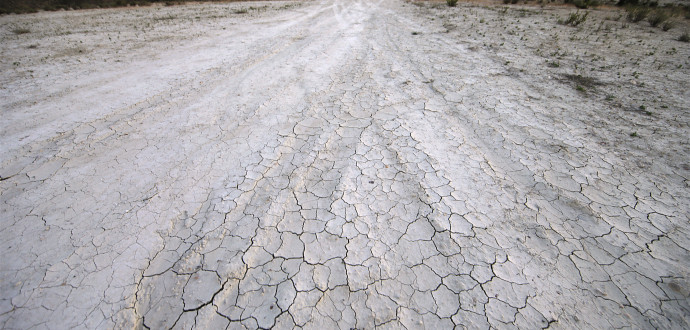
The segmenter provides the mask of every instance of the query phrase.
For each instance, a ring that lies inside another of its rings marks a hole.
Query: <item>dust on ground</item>
[[[688,30],[688,20],[673,16],[670,30],[627,21],[624,10],[610,7],[578,11],[571,7],[461,3],[453,9],[440,3],[389,1],[329,1],[213,3],[7,15],[0,17],[0,149],[0,252],[0,322],[4,328],[293,328],[452,328],[548,328],[688,328],[690,284],[688,104],[689,46],[677,39]],[[582,21],[579,25],[565,24],[573,14]]]

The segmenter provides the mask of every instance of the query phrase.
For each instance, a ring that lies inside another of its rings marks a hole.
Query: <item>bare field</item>
[[[0,281],[0,327],[7,329],[42,328],[408,328],[689,328],[690,311],[690,115],[690,44],[679,40],[690,28],[689,20],[677,15],[653,28],[648,20],[629,22],[623,9],[608,7],[577,11],[574,7],[511,5],[485,1],[446,6],[444,2],[362,1],[328,1],[215,3],[55,12],[0,16]]]

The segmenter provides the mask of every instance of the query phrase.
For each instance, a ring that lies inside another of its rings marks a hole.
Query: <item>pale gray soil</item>
[[[676,40],[689,25],[682,17],[670,31],[626,21],[617,8],[595,10],[580,27],[558,25],[574,8],[462,5],[456,8],[396,1],[328,1],[235,3],[59,12],[0,16],[0,327],[7,329],[40,328],[293,328],[528,328],[690,328],[690,206],[689,91],[690,46]]]

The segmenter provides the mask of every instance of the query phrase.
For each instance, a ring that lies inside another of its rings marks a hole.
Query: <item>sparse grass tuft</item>
[[[655,27],[664,22],[668,20],[670,16],[666,11],[662,10],[656,10],[649,16],[648,20],[651,26]]]
[[[690,34],[689,36],[688,32],[684,32],[678,39],[678,41],[685,42],[690,42]]]
[[[570,14],[566,20],[561,20],[559,19],[558,23],[565,25],[568,25],[577,26],[585,22],[589,13],[585,12],[584,14],[580,14],[579,10],[578,12],[570,13]]]
[[[455,7],[457,5],[458,1],[459,0],[446,0],[447,5],[451,7]]]
[[[167,14],[169,15],[154,18],[155,21],[162,21],[173,20],[177,18],[177,17],[171,14]]]
[[[636,6],[634,7],[629,7],[626,9],[627,13],[627,17],[628,21],[633,22],[639,22],[645,19],[648,15],[650,11],[651,10],[647,7]]]
[[[646,106],[642,105],[641,104],[639,108],[642,113],[648,116],[651,116],[652,114],[652,112],[648,110],[647,110]]]
[[[667,21],[663,23],[662,28],[663,31],[667,31],[674,27],[674,23],[670,21]]]

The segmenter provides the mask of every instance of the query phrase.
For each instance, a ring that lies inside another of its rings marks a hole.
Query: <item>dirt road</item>
[[[589,68],[578,54],[620,50],[639,38],[652,45],[660,34],[647,36],[643,27],[622,27],[612,50],[593,44],[596,34],[555,23],[562,11],[530,12],[520,8],[436,7],[399,1],[340,1],[235,3],[62,12],[0,17],[2,29],[0,152],[0,323],[4,329],[35,328],[269,328],[430,328],[620,328],[687,328],[690,319],[689,130],[687,75],[688,48],[666,42],[656,50],[661,57],[614,73],[592,70],[587,79],[570,67]],[[574,42],[556,64],[546,66],[543,54],[561,48],[557,42],[537,52],[531,46],[554,31]],[[542,22],[547,27],[520,36],[521,28]],[[634,70],[645,78],[643,87],[627,76]],[[629,58],[612,56],[601,59],[603,66]]]

